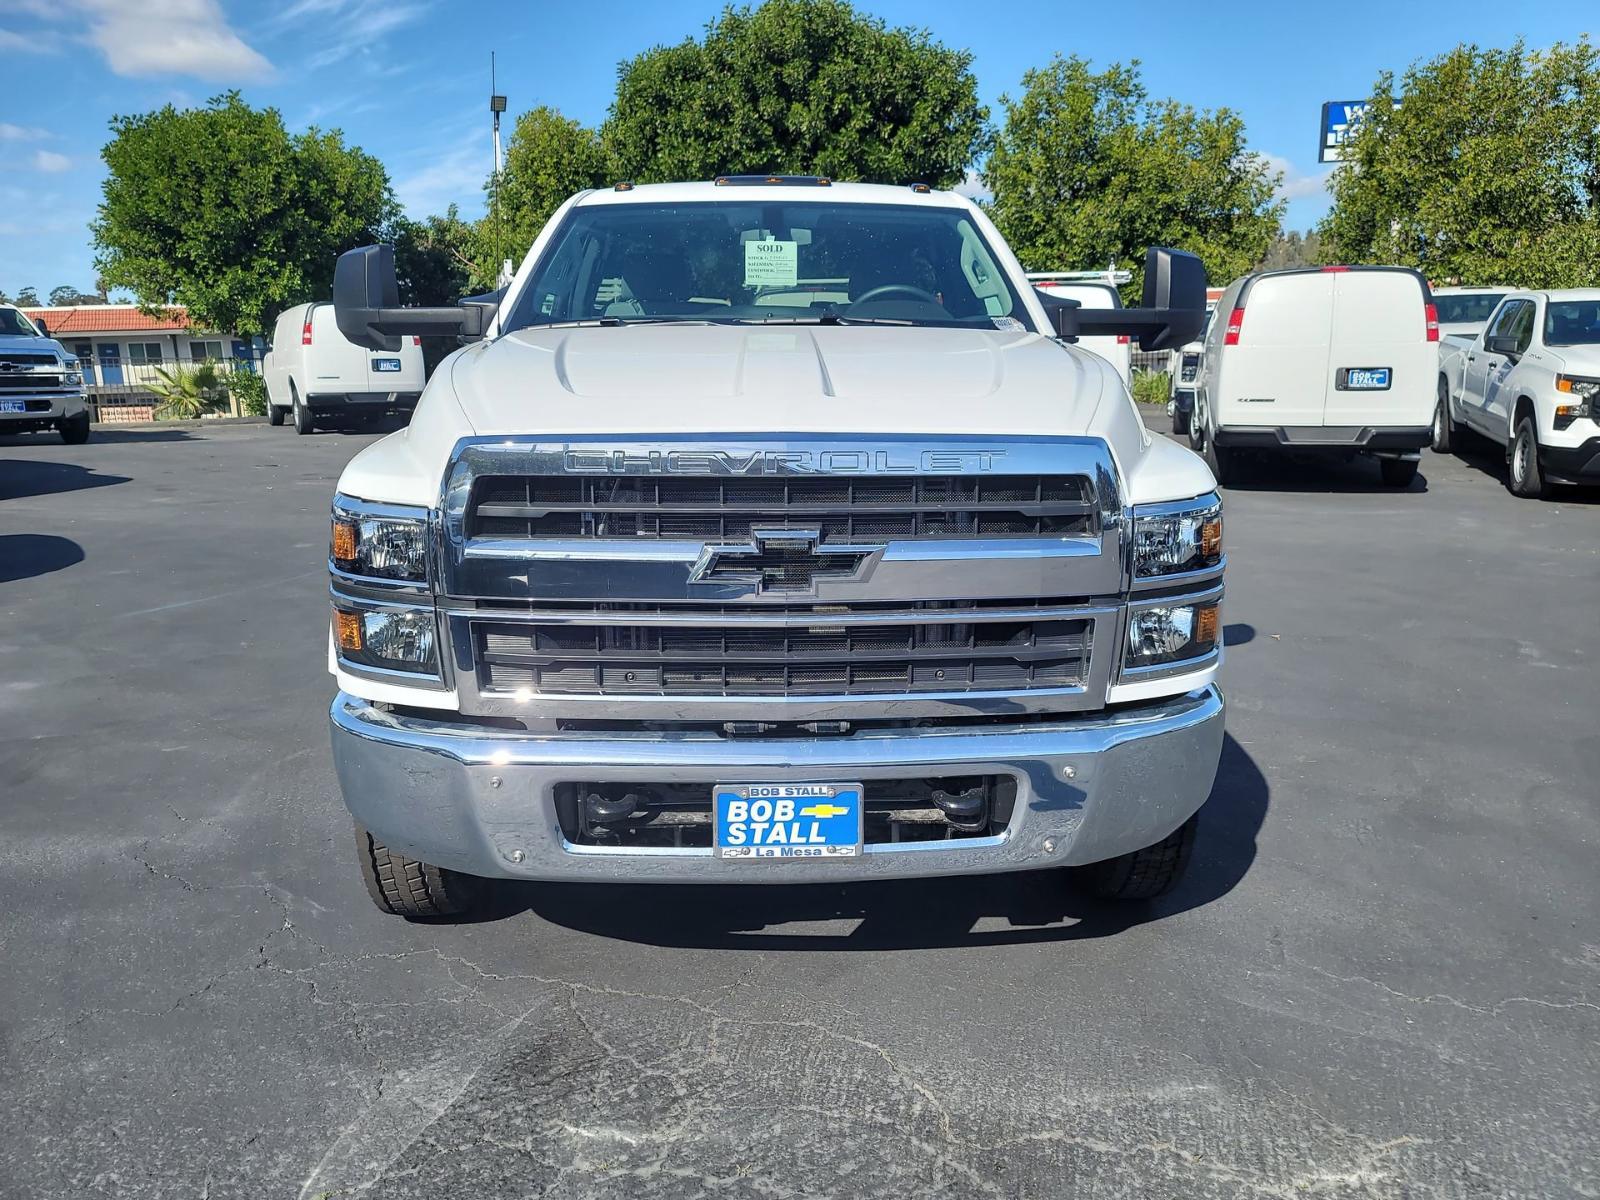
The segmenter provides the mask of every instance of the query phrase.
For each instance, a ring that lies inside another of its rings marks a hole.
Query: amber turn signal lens
[[[354,562],[357,557],[357,535],[354,523],[336,519],[332,524],[332,557],[339,562]]]
[[[341,650],[352,652],[360,652],[363,648],[362,622],[359,614],[334,609],[334,616],[336,639]]]
[[[1209,561],[1220,557],[1222,549],[1222,518],[1219,514],[1203,524],[1201,532],[1201,548],[1202,556]]]
[[[1214,603],[1200,608],[1196,615],[1196,634],[1194,640],[1196,644],[1211,647],[1218,643],[1220,607]]]

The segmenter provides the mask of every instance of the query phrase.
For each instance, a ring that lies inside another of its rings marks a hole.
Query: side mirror
[[[393,245],[381,244],[353,249],[338,256],[333,287],[336,323],[342,335],[353,343],[373,350],[398,351],[401,336],[455,336],[470,339],[480,338],[488,323],[482,305],[423,308],[401,308],[399,304]]]
[[[1141,308],[1111,309],[1084,309],[1071,300],[1045,300],[1056,336],[1068,339],[1084,336],[1131,336],[1146,351],[1176,348],[1194,340],[1205,323],[1207,282],[1204,267],[1196,255],[1178,250],[1153,246],[1147,253],[1144,276]]]
[[[1502,334],[1487,336],[1485,343],[1485,349],[1488,353],[1510,357],[1518,354],[1517,339],[1514,335]]]
[[[49,337],[49,330],[45,320],[41,317],[34,317],[33,322],[39,332],[40,336]]]

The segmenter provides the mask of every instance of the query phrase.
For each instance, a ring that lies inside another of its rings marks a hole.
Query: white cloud
[[[1333,172],[1332,168],[1322,172],[1302,173],[1287,157],[1263,152],[1261,156],[1271,170],[1282,172],[1283,178],[1277,194],[1280,199],[1291,200],[1326,195]]]
[[[25,34],[6,29],[0,29],[0,53],[24,53],[49,54],[57,52],[61,47],[61,38],[56,32],[49,30],[36,30]]]
[[[312,22],[321,32],[321,47],[304,58],[304,67],[314,70],[324,68],[358,54],[370,54],[376,43],[389,34],[420,19],[426,12],[426,3],[393,0],[298,0],[277,13],[273,26],[280,29]]]
[[[0,121],[0,141],[26,141],[43,140],[52,136],[47,130],[36,127],[27,127]]]
[[[33,9],[38,16],[87,24],[86,40],[100,51],[113,72],[125,76],[185,75],[220,83],[248,82],[269,79],[274,73],[272,65],[230,28],[217,0],[143,0],[138,5],[125,0],[60,0],[47,9],[42,6]]]
[[[43,149],[35,151],[32,162],[35,169],[47,173],[58,173],[71,169],[72,161],[68,156]]]
[[[442,211],[451,203],[459,204],[464,216],[470,217],[484,209],[483,183],[493,171],[492,152],[486,138],[463,132],[462,136],[451,140],[420,169],[396,179],[394,186],[397,200],[408,214],[417,218]]]
[[[993,200],[993,194],[983,182],[980,172],[974,169],[969,169],[963,181],[955,186],[953,190],[959,194],[979,203],[983,203]]]

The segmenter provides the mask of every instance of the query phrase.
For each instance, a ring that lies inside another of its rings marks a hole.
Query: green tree
[[[61,285],[52,289],[48,295],[48,303],[52,306],[64,307],[85,304],[94,302],[97,298],[92,295],[87,295],[70,285]]]
[[[398,216],[385,234],[395,247],[396,271],[402,304],[410,306],[445,306],[471,291],[480,272],[472,255],[476,236],[475,227],[460,218],[456,205],[451,204],[444,215],[430,216],[420,221]]]
[[[555,209],[574,193],[613,182],[598,134],[549,107],[540,106],[519,115],[507,146],[505,164],[498,182],[499,196],[494,195],[496,182],[493,176],[484,184],[489,211],[475,229],[472,244],[475,283],[491,288],[502,257],[519,261]]]
[[[93,232],[99,251],[95,263],[108,286],[129,288],[147,310],[185,304],[194,326],[248,334],[265,332],[269,321],[286,305],[329,295],[336,254],[375,238],[396,212],[386,172],[377,159],[345,144],[339,132],[313,129],[291,136],[276,109],[253,109],[232,91],[199,108],[179,110],[169,105],[153,112],[112,118],[113,137],[101,152],[109,171]]]
[[[1432,60],[1411,66],[1398,83],[1390,72],[1379,76],[1366,114],[1332,180],[1333,206],[1320,228],[1333,253],[1344,261],[1396,263],[1415,267],[1433,279],[1456,278],[1471,283],[1553,287],[1600,285],[1600,53],[1586,40],[1531,52],[1520,41],[1505,50],[1462,45]]]
[[[1021,98],[1001,97],[1006,121],[982,175],[994,197],[989,211],[1029,270],[1095,269],[1114,261],[1135,271],[1129,295],[1138,295],[1144,250],[1153,245],[1168,245],[1199,254],[1213,283],[1224,283],[1248,271],[1263,255],[1280,226],[1284,205],[1274,199],[1282,175],[1246,147],[1243,121],[1231,110],[1199,111],[1170,99],[1151,100],[1141,80],[1138,63],[1113,64],[1097,75],[1081,58],[1057,56],[1049,66],[1025,73]]]
[[[655,47],[620,65],[615,99],[602,133],[617,174],[636,181],[701,180],[727,173],[816,173],[841,179],[901,183],[921,180],[939,186],[953,185],[987,146],[987,109],[979,103],[971,53],[939,45],[924,29],[888,28],[882,20],[859,14],[844,0],[768,0],[757,9],[729,7],[707,27],[704,40]]]
[[[14,302],[18,307],[37,307],[42,304],[35,288],[27,285],[20,290]]]
[[[1272,240],[1256,269],[1273,270],[1321,265],[1322,261],[1321,238],[1317,232],[1280,231]]]

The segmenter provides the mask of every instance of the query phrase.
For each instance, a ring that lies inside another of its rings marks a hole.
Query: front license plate
[[[26,402],[18,399],[0,399],[0,413],[26,413]]]
[[[862,788],[860,784],[717,784],[713,788],[715,853],[717,857],[760,859],[834,858],[858,857],[862,847]]]
[[[401,360],[392,358],[373,358],[372,367],[375,372],[399,372],[401,368]]]
[[[1372,367],[1368,368],[1349,368],[1342,371],[1343,381],[1340,386],[1345,390],[1387,390],[1391,385],[1391,369],[1387,367]]]

